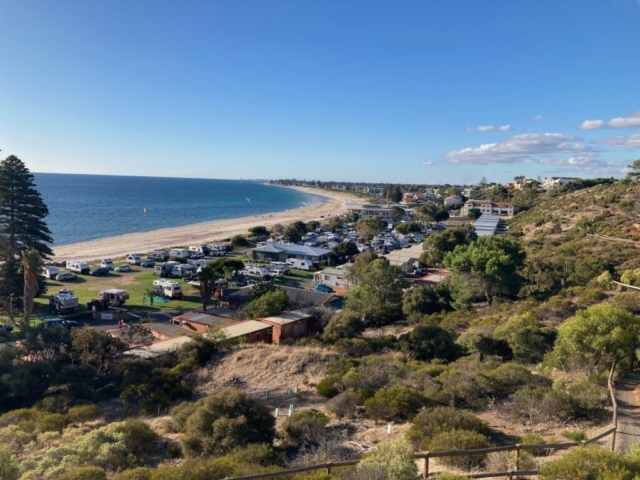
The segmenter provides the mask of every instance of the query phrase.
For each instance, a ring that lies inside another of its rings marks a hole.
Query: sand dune
[[[279,223],[283,225],[297,221],[321,220],[322,216],[345,214],[347,201],[363,201],[356,197],[341,193],[302,187],[291,187],[305,192],[318,194],[328,197],[328,201],[297,209],[288,211],[221,221],[208,222],[147,232],[129,234],[97,240],[62,246],[54,248],[55,261],[80,260],[92,261],[97,259],[122,257],[133,252],[144,253],[156,249],[164,249],[174,246],[184,246],[192,244],[205,244],[212,241],[224,239],[237,234],[245,234],[251,227],[262,225],[269,227]]]

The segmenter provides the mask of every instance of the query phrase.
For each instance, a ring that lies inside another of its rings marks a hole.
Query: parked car
[[[319,292],[327,293],[331,293],[334,291],[333,290],[330,286],[323,284],[319,284],[315,286],[315,290]]]
[[[105,267],[99,267],[90,271],[90,275],[93,276],[103,276],[108,274],[109,273],[109,269]]]
[[[58,274],[55,279],[58,281],[66,282],[67,281],[72,281],[77,279],[77,275],[73,273],[69,272],[64,272]]]
[[[152,259],[148,259],[141,262],[143,263],[139,264],[143,267],[150,268],[155,266],[155,261]]]
[[[9,332],[13,331],[14,328],[13,325],[7,324],[0,324],[0,330],[1,330]]]
[[[55,328],[60,327],[69,328],[77,327],[77,322],[72,320],[55,319],[53,320],[45,321],[43,325],[44,328]]]
[[[115,272],[128,272],[132,271],[131,267],[129,264],[125,264],[119,266],[114,269]]]

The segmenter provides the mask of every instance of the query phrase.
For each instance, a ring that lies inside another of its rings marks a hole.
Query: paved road
[[[632,444],[640,443],[640,370],[635,371],[626,375],[616,383],[616,396],[618,404],[618,431],[616,443],[616,450],[622,452],[626,451]]]

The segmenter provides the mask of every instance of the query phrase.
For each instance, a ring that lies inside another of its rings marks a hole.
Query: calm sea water
[[[162,228],[182,226],[200,222],[230,219],[289,210],[325,200],[322,196],[303,193],[292,189],[266,185],[259,182],[228,180],[82,175],[34,173],[35,183],[51,213],[46,220],[52,232],[55,246],[137,232],[151,231]],[[143,215],[143,208],[147,208],[147,214]]]

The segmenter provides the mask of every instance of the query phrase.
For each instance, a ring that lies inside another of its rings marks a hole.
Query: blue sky
[[[111,0],[107,2],[28,0],[0,0],[0,150],[21,157],[33,171],[217,178],[295,178],[382,182],[437,183],[471,183],[485,176],[490,181],[508,182],[516,175],[620,176],[626,164],[640,157],[640,4],[638,0],[490,0],[405,1],[293,0],[173,1]]]

